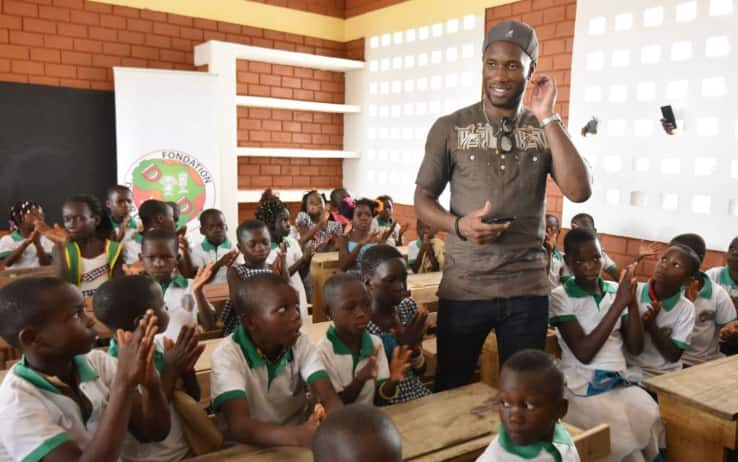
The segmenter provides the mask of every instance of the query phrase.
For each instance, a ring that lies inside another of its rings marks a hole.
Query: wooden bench
[[[738,356],[732,356],[645,380],[644,385],[657,393],[661,417],[666,425],[667,449],[667,462],[708,461],[722,462],[726,460],[726,449],[737,449],[738,443],[738,374]]]
[[[473,461],[486,447],[496,434],[499,423],[498,410],[491,403],[497,392],[483,383],[476,383],[406,403],[380,408],[393,420],[402,438],[404,461],[438,462],[443,461]],[[217,461],[240,462],[266,462],[277,461],[312,462],[312,453],[307,449],[282,447],[265,449],[247,445],[238,445],[231,448],[193,459],[192,462],[213,462]],[[609,429],[605,424],[585,431],[565,424],[577,447],[582,462],[592,462],[608,455],[610,446]]]

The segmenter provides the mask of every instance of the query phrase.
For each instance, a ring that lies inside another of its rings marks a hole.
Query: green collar
[[[154,365],[157,371],[161,374],[164,369],[165,364],[164,359],[164,353],[160,351],[156,347],[154,354]],[[111,357],[118,358],[119,350],[116,339],[114,337],[110,339],[108,350],[107,352]]]
[[[143,233],[141,232],[137,232],[134,236],[133,238],[135,242],[139,243],[137,244],[142,244],[143,240]]]
[[[60,390],[37,372],[28,366],[24,355],[20,361],[13,369],[15,374],[40,389],[58,394],[62,394]],[[85,382],[92,381],[98,378],[96,371],[91,367],[86,359],[83,355],[79,355],[72,358],[79,372],[80,382]]]
[[[138,226],[134,218],[133,220],[132,216],[128,223],[127,228],[128,229],[138,229]],[[120,228],[120,224],[112,215],[108,215],[111,221],[113,226],[116,230]]]
[[[26,239],[16,228],[11,234],[11,238],[16,242],[25,240]]]
[[[167,282],[158,282],[161,288],[163,293],[166,293],[169,287],[174,286],[180,288],[186,288],[188,285],[188,280],[183,276],[179,273],[176,273],[174,277],[171,281]]]
[[[219,248],[231,249],[232,245],[231,241],[226,237],[224,241],[219,245],[212,244],[206,237],[201,244],[202,249],[206,251],[215,251]]]
[[[351,355],[353,359],[353,367],[354,371],[359,362],[363,359],[371,357],[373,355],[375,347],[370,335],[366,330],[363,330],[360,345],[360,350],[358,356],[354,354],[348,346],[339,338],[334,325],[330,325],[328,329],[326,335],[328,339],[332,344],[334,353],[341,355]]]
[[[278,242],[272,241],[270,244],[271,249],[276,249],[283,243],[285,246],[285,248],[289,248],[290,247],[289,242],[285,239],[284,239],[280,242]]]
[[[602,295],[599,295],[586,291],[577,285],[575,278],[572,277],[565,281],[563,285],[568,296],[572,298],[576,298],[593,297],[599,309],[600,303],[606,294],[613,294],[617,292],[617,287],[614,283],[598,278],[598,282]]]
[[[730,274],[730,270],[728,266],[722,268],[719,274],[719,283],[726,286],[733,287],[738,287],[738,283],[732,278]]]
[[[562,462],[562,455],[553,443],[563,444],[571,446],[573,443],[569,435],[560,423],[556,423],[554,429],[553,442],[540,441],[524,446],[517,446],[511,441],[503,426],[500,424],[498,432],[498,442],[503,449],[509,453],[514,454],[524,459],[532,459],[538,456],[542,449],[550,454],[556,462]]]
[[[422,238],[418,238],[416,241],[416,244],[418,248],[421,248],[423,243],[423,242]]]
[[[709,276],[701,271],[701,275],[703,280],[703,286],[698,295],[701,298],[709,299],[712,297],[713,289],[713,284]]]
[[[553,257],[559,260],[563,260],[563,256],[557,246],[554,246],[552,253]]]
[[[669,297],[661,301],[661,305],[666,311],[670,311],[678,303],[681,298],[683,293],[683,289],[679,289],[676,293]],[[646,284],[642,291],[641,298],[641,302],[646,303],[651,303],[650,290],[651,279]]]
[[[389,220],[385,220],[382,218],[378,216],[377,219],[377,224],[382,227],[391,226],[394,222],[395,221],[390,218]]]
[[[254,368],[262,366],[266,366],[268,373],[268,385],[284,370],[288,363],[293,360],[293,352],[291,347],[282,355],[276,363],[272,362],[261,353],[258,348],[253,342],[243,325],[239,325],[233,333],[233,339],[240,347],[250,368]]]

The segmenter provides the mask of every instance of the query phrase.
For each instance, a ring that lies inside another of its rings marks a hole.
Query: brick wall
[[[261,3],[320,14],[330,16],[341,18],[345,17],[345,0],[259,0],[253,0]]]
[[[360,15],[371,11],[383,8],[407,1],[405,0],[345,0],[345,17],[347,18]]]

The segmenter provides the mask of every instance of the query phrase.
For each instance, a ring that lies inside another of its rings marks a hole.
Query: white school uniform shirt
[[[197,324],[198,310],[192,287],[192,280],[184,278],[181,274],[177,273],[172,279],[168,285],[160,284],[164,295],[164,302],[170,319],[167,329],[156,337],[165,336],[175,341],[178,337],[181,328],[185,325]]]
[[[191,246],[191,260],[194,267],[199,268],[203,267],[212,262],[216,262],[226,254],[234,249],[232,242],[227,238],[218,246],[211,243],[207,239],[203,239],[201,243]],[[209,283],[223,283],[227,282],[227,267],[220,267]],[[235,260],[234,264],[243,264],[243,256],[239,254],[238,258]]]
[[[512,442],[501,424],[497,435],[475,462],[581,462],[576,447],[566,429],[561,424],[555,423],[553,442],[539,442],[524,446],[517,446]]]
[[[668,334],[674,344],[679,348],[685,351],[689,349],[690,337],[695,327],[695,307],[684,295],[682,290],[672,296],[661,301],[662,307],[656,318],[658,329]],[[666,360],[658,350],[649,333],[644,331],[644,349],[640,355],[631,355],[626,350],[626,360],[629,366],[636,366],[642,368],[646,377],[682,369],[682,361],[670,362]],[[649,282],[637,284],[636,296],[639,306],[639,311],[642,316],[651,305],[651,298],[649,294]]]
[[[375,350],[380,346],[377,358],[377,377],[366,382],[354,402],[373,405],[376,389],[384,382],[389,379],[389,367],[382,340],[378,337],[368,333],[365,329],[362,335],[359,355],[354,355],[351,351],[337,335],[334,325],[330,325],[326,334],[316,346],[335,391],[339,393],[351,384],[357,372],[362,369],[373,355]]]
[[[715,282],[726,290],[731,298],[738,297],[738,283],[732,279],[728,266],[721,266],[712,268],[706,271],[706,274]]]
[[[552,251],[550,262],[549,273],[548,275],[551,287],[553,289],[561,285],[562,267],[566,266],[565,265],[563,255],[558,248],[555,245]]]
[[[121,243],[124,245],[125,264],[130,265],[135,263],[139,261],[139,257],[141,252],[141,247],[143,239],[143,233],[139,232],[135,232],[130,239],[125,240]]]
[[[602,274],[606,273],[617,267],[615,262],[606,252],[602,251],[601,254],[601,260],[603,265],[602,270]],[[566,254],[561,254],[561,260],[562,264],[561,277],[568,278],[569,277],[573,277],[572,273],[567,266],[564,261],[564,255]]]
[[[135,218],[131,217],[127,226],[121,243],[124,243],[134,238],[137,233],[138,235],[138,229],[139,225]],[[110,218],[112,224],[115,232],[117,233],[120,227],[120,223],[117,222],[111,215]]]
[[[307,305],[307,298],[302,278],[299,271],[297,271],[289,277],[289,284],[298,294],[301,317],[304,322],[309,320]],[[286,248],[286,262],[287,270],[299,260],[303,257],[303,252],[298,241],[288,235],[287,237],[282,238]],[[279,252],[279,245],[272,241],[272,249],[266,260],[266,264],[270,266],[273,265]]]
[[[719,346],[719,331],[720,327],[736,319],[736,312],[731,299],[726,290],[713,282],[707,274],[702,273],[701,276],[704,282],[703,286],[694,302],[695,312],[695,325],[691,337],[690,348],[682,354],[682,361],[688,365],[696,365],[722,357]]]
[[[83,296],[92,296],[101,285],[110,279],[110,273],[111,269],[108,264],[108,257],[105,251],[97,256],[89,259],[80,256],[80,281],[79,288]]]
[[[563,322],[574,319],[578,321],[585,335],[590,334],[602,321],[614,302],[618,288],[618,284],[600,279],[599,284],[603,295],[599,298],[579,287],[574,278],[570,278],[562,285],[553,290],[550,297],[549,306],[550,324],[556,326]],[[620,331],[621,321],[624,316],[620,316],[605,342],[589,364],[581,363],[575,356],[557,328],[556,333],[558,342],[562,351],[561,361],[562,371],[565,375],[567,380],[567,387],[575,391],[591,381],[595,370],[617,371],[624,371],[626,367],[625,357],[623,353],[623,339]]]
[[[71,441],[83,450],[90,442],[97,429],[108,403],[117,366],[116,360],[100,350],[93,350],[88,354],[75,357],[74,361],[78,369],[80,379],[79,390],[85,395],[92,405],[92,411],[86,422],[83,421],[79,405],[41,375],[27,366],[24,358],[7,373],[0,388],[0,415],[2,415],[2,428],[0,432],[0,461],[22,461],[35,462],[41,460],[63,443]]]
[[[19,258],[11,265],[6,268],[13,270],[18,269],[40,267],[36,247],[32,242],[26,248]],[[16,230],[10,234],[3,236],[0,240],[0,259],[4,259],[22,244],[26,239]],[[43,251],[48,255],[52,255],[54,245],[53,242],[44,236],[40,236],[40,241]]]
[[[376,216],[372,221],[370,229],[370,233],[379,233],[381,238],[381,234],[385,232],[391,228],[395,222],[395,220],[391,219],[388,221],[381,220],[379,216]],[[399,241],[401,224],[397,223],[392,232],[385,243],[392,246],[396,246]]]
[[[225,402],[234,399],[244,399],[248,402],[250,417],[256,420],[276,424],[295,424],[301,422],[307,401],[304,384],[311,384],[322,377],[328,379],[328,375],[320,359],[316,348],[305,334],[301,334],[294,345],[288,348],[276,365],[261,355],[242,325],[239,325],[231,335],[222,340],[213,352],[211,358],[212,371],[210,377],[212,406],[216,413]]]

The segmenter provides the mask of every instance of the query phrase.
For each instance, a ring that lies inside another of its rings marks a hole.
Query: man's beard
[[[492,106],[497,108],[504,109],[517,109],[523,97],[526,87],[524,83],[516,93],[511,96],[505,100],[495,102],[492,97],[491,90],[485,88],[485,94],[488,101]]]

